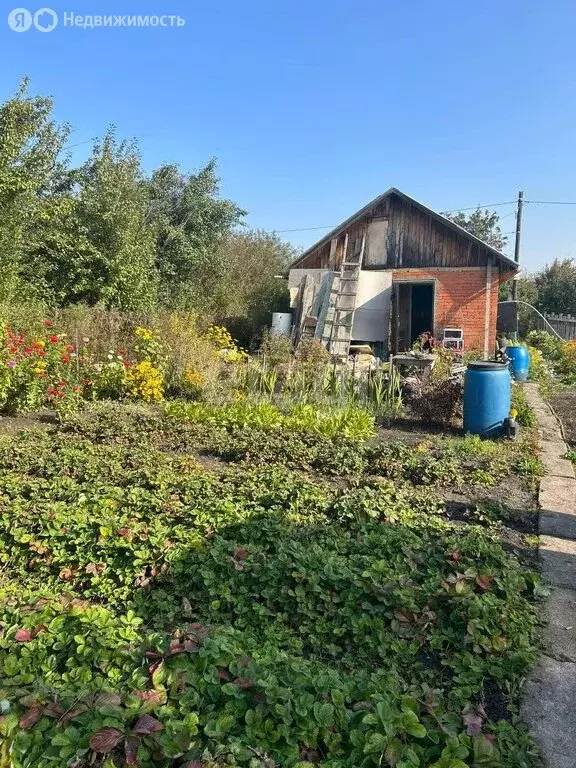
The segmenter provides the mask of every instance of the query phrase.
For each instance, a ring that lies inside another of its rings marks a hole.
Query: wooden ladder
[[[362,260],[363,247],[354,260],[343,262],[339,274],[335,275],[330,296],[330,309],[327,317],[322,340],[325,344],[333,359],[347,360],[351,340],[359,278]]]

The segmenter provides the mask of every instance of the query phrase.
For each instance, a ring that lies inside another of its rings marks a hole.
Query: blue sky
[[[56,119],[69,121],[74,130],[70,140],[74,161],[82,161],[90,149],[87,140],[99,135],[113,122],[122,136],[139,138],[146,170],[168,160],[192,171],[216,155],[224,193],[249,211],[250,226],[279,230],[335,225],[391,185],[440,210],[513,200],[521,188],[529,200],[576,200],[576,59],[574,55],[576,4],[567,0],[542,2],[511,0],[386,2],[381,0],[216,0],[209,2],[84,0],[81,4],[50,3],[61,19],[65,11],[84,15],[179,14],[187,19],[184,28],[117,28],[83,29],[59,26],[51,33],[10,31],[6,19],[14,4],[4,4],[0,30],[0,100],[10,96],[25,73],[31,77],[33,91],[54,96]],[[556,257],[576,257],[576,206],[526,205],[522,263],[533,269]],[[322,229],[282,234],[297,245],[308,246],[324,233]],[[514,230],[513,204],[499,207],[504,232]]]

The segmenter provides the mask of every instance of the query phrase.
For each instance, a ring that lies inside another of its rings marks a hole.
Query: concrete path
[[[527,681],[521,714],[528,724],[540,747],[546,768],[576,768],[576,480],[571,462],[562,458],[567,449],[559,424],[553,412],[540,396],[536,384],[525,384],[528,401],[535,412],[539,429],[539,454],[547,473],[542,479],[539,492],[540,518],[540,555],[543,579],[551,585],[552,591],[545,604],[546,626],[543,633],[544,653],[538,665]]]

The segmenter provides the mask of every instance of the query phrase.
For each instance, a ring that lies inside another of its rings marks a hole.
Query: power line
[[[576,205],[576,201],[553,201],[531,200],[525,200],[524,203],[537,204],[563,205]]]
[[[287,229],[279,230],[272,230],[278,233],[296,232],[323,229],[333,229],[336,225],[326,225],[324,226],[318,226],[302,228]]]
[[[495,203],[478,205],[464,208],[457,208],[440,212],[442,216],[447,213],[452,213],[456,212],[474,210],[492,208],[507,205],[516,204],[516,201],[507,201]]]

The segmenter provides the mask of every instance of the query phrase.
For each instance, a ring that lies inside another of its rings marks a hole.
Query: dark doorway
[[[434,284],[429,282],[406,283],[397,281],[394,285],[393,298],[393,345],[395,353],[409,350],[421,334],[425,332],[434,332]]]

